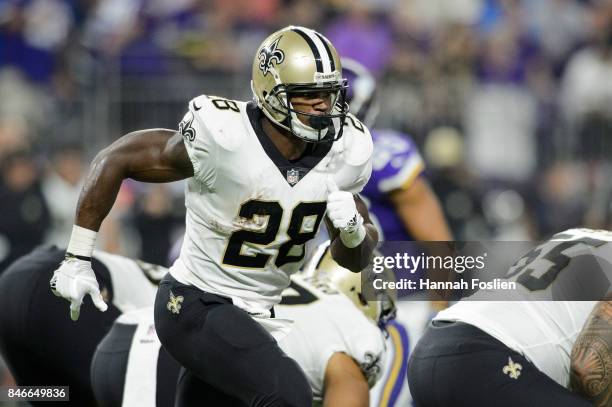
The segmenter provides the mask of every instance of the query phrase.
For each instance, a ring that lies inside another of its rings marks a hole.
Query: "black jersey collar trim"
[[[284,157],[276,147],[264,131],[262,125],[263,112],[259,109],[255,103],[249,102],[246,109],[250,123],[265,153],[275,165],[289,185],[293,187],[307,175],[328,153],[331,149],[333,142],[309,143],[303,155],[296,160],[289,160]]]

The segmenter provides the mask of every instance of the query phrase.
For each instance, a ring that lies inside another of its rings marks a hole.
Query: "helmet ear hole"
[[[277,115],[278,119],[283,119],[276,122],[283,125],[291,131],[291,122],[290,124],[291,116],[290,111],[283,103],[280,99],[279,94],[269,93],[266,99],[265,99],[270,107],[275,110]]]

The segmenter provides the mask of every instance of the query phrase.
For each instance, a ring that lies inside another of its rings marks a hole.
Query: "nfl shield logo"
[[[299,175],[299,171],[295,169],[290,169],[292,170],[288,170],[287,173],[286,178],[288,183],[293,186],[294,185],[298,182],[300,177]]]

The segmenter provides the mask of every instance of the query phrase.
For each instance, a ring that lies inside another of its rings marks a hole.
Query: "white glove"
[[[349,192],[339,190],[333,179],[329,177],[326,181],[328,191],[327,202],[327,216],[332,222],[335,228],[339,229],[342,242],[346,247],[353,248],[357,246],[362,242],[366,235],[366,231],[363,225],[363,218],[358,212],[353,195]]]
[[[75,321],[79,319],[80,307],[84,297],[89,293],[95,306],[101,311],[106,311],[108,307],[101,296],[98,283],[91,267],[91,262],[69,257],[63,261],[55,272],[50,281],[51,291],[57,296],[64,298],[70,302],[70,313],[71,319]]]

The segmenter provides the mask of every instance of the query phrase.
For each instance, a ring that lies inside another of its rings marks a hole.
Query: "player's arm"
[[[187,178],[193,175],[193,167],[180,134],[172,130],[160,129],[150,129],[127,134],[99,153],[95,158],[91,166],[78,201],[74,226],[66,254],[66,258],[55,272],[50,282],[52,293],[70,301],[71,318],[77,321],[84,296],[89,294],[95,306],[102,312],[108,308],[100,295],[99,286],[91,266],[91,257],[95,244],[96,236],[102,222],[109,212],[114,203],[123,180],[130,178],[135,180],[147,182],[168,182]]]
[[[359,366],[351,357],[343,353],[336,353],[328,360],[324,378],[324,386],[323,407],[341,406],[346,407],[367,407],[369,404],[369,388],[367,380]]]
[[[438,199],[427,181],[422,177],[417,177],[408,187],[392,190],[387,195],[405,228],[415,240],[426,242],[431,241],[452,241],[453,237]],[[432,307],[436,310],[441,310],[448,306],[447,298],[452,292],[439,292],[429,291]],[[440,270],[428,269],[427,278],[433,281],[452,281],[455,273],[450,273],[446,270]],[[448,251],[446,246],[433,244],[429,245],[430,255],[443,257],[453,254]]]
[[[378,241],[378,232],[370,220],[369,213],[365,204],[359,197],[348,192],[340,191],[336,189],[328,195],[326,223],[331,239],[331,251],[333,259],[341,266],[355,272],[359,272],[370,264],[374,250]],[[328,184],[328,189],[333,190],[335,185]]]
[[[609,295],[606,300],[597,303],[576,341],[573,347],[571,355],[570,387],[574,391],[583,396],[598,406],[604,407],[612,405],[612,296]]]
[[[138,181],[149,182],[172,182],[193,176],[193,168],[180,133],[172,130],[162,129],[150,129],[130,133],[122,137],[98,154],[92,163],[78,202],[75,223],[79,226],[94,231],[98,231],[103,220],[108,214],[114,203],[123,180],[131,178]]]
[[[440,204],[436,196],[428,184],[422,177],[418,177],[407,189],[396,189],[390,192],[388,196],[396,211],[403,223],[405,228],[416,240],[425,241],[452,241],[452,236]]]

